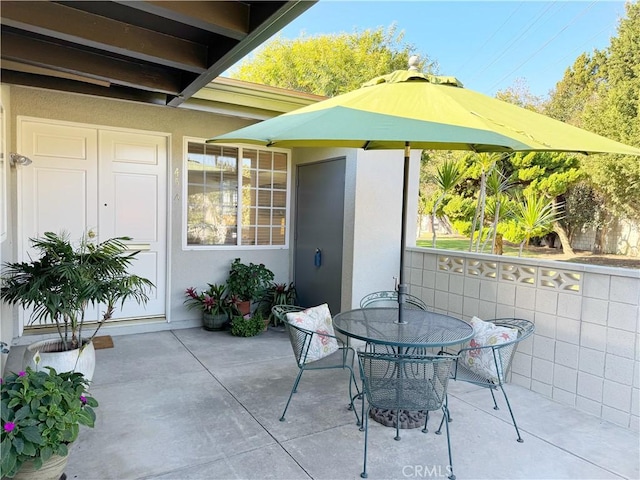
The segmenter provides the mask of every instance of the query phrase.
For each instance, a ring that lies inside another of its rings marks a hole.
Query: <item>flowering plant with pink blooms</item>
[[[238,314],[237,307],[241,300],[235,295],[226,295],[227,287],[223,284],[208,284],[208,289],[199,293],[195,288],[187,288],[185,292],[187,298],[184,302],[189,309],[196,308],[200,309],[203,313],[209,313],[215,315],[226,315],[230,317]]]
[[[0,446],[1,451],[0,474],[2,478],[14,476],[25,462],[32,461],[35,469],[41,468],[42,464],[54,455],[66,456],[71,443],[77,439],[80,425],[94,426],[96,417],[94,409],[99,403],[87,393],[88,382],[81,373],[73,372],[57,373],[52,367],[45,367],[50,371],[35,371],[28,367],[24,372],[12,373],[0,379],[1,415],[0,433],[2,438]]]

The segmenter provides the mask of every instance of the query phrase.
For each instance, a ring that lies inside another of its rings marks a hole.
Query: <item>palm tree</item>
[[[473,247],[475,230],[477,224],[479,229],[476,247],[476,252],[478,251],[482,236],[486,199],[486,183],[487,175],[491,173],[502,154],[494,153],[480,153],[475,156],[475,163],[481,168],[480,185],[480,191],[478,201],[472,223],[470,243],[469,251],[472,251]]]
[[[440,193],[433,207],[431,221],[433,234],[432,241],[432,247],[436,248],[436,236],[435,221],[440,204],[447,194],[457,186],[463,178],[463,171],[459,162],[451,160],[446,160],[437,170],[437,174],[433,177],[433,181],[436,185]]]
[[[520,244],[519,255],[521,257],[524,247],[533,236],[541,236],[553,230],[553,225],[559,218],[557,206],[547,200],[543,197],[539,196],[532,192],[528,192],[517,202],[512,215],[522,230],[522,240]]]
[[[508,178],[501,171],[493,170],[487,179],[486,187],[490,194],[494,196],[495,200],[493,207],[493,222],[491,228],[491,240],[492,244],[491,249],[491,253],[496,253],[496,240],[498,223],[501,217],[503,217],[505,213],[502,207],[503,200],[507,191],[512,188],[513,182]]]

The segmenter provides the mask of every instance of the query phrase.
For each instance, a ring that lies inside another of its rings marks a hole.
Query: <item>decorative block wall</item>
[[[474,315],[484,319],[507,317],[518,317],[533,321],[536,326],[535,334],[520,344],[512,365],[511,381],[565,404],[572,406],[619,425],[640,431],[640,270],[608,268],[551,261],[546,261],[420,248],[410,248],[407,253],[406,276],[409,280],[409,293],[418,296],[437,311],[468,320]]]

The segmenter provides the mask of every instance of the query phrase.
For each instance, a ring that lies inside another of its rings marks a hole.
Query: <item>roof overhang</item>
[[[326,99],[327,97],[264,85],[223,77],[218,77],[183,103],[181,108],[205,111],[225,115],[254,120],[265,120]]]
[[[13,84],[177,107],[192,97],[222,73],[314,4],[316,0],[274,1],[218,1],[1,1],[1,82]]]

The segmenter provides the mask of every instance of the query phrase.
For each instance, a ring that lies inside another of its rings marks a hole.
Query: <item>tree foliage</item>
[[[566,72],[564,77],[556,86],[546,107],[546,113],[556,118],[630,145],[640,147],[640,2],[628,2],[625,6],[627,15],[619,23],[617,35],[611,39],[610,46],[604,51],[595,51],[592,55],[582,54]],[[592,185],[601,197],[606,198],[605,208],[610,216],[625,217],[631,219],[640,219],[640,165],[637,157],[606,155],[601,155],[584,160],[582,167]]]
[[[435,221],[438,211],[438,209],[442,201],[450,191],[452,191],[463,178],[461,164],[451,160],[446,160],[438,169],[436,174],[432,180],[435,184],[438,190],[438,195],[433,205],[431,221],[433,234],[432,239],[432,246],[436,248],[436,236]]]
[[[530,192],[524,194],[522,199],[519,200],[512,211],[512,215],[518,228],[517,236],[520,241],[520,245],[519,256],[521,256],[523,248],[529,241],[533,237],[538,237],[550,232],[553,228],[553,224],[559,219],[558,211],[550,201],[539,195],[534,192]]]
[[[401,69],[407,69],[410,56],[416,54],[414,46],[403,42],[404,33],[392,25],[386,29],[382,27],[372,30],[356,31],[352,33],[327,34],[289,39],[278,37],[266,44],[258,53],[244,61],[231,76],[237,79],[330,97],[356,89],[372,78]],[[426,55],[420,55],[421,60],[419,66],[422,71],[433,73],[437,70],[436,64],[430,61]]]
[[[518,77],[512,85],[503,90],[496,92],[496,98],[503,101],[519,106],[526,109],[538,112],[542,109],[543,103],[542,98],[536,96],[531,93],[528,84],[524,78]]]

